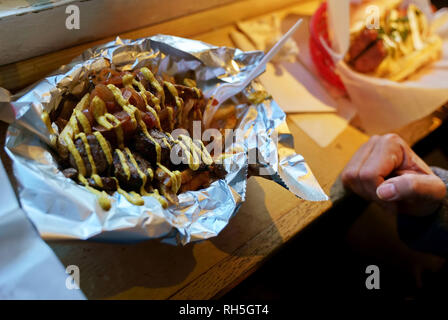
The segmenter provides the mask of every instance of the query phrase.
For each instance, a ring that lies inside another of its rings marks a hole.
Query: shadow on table
[[[87,241],[56,241],[48,243],[58,256],[64,266],[77,265],[80,270],[80,286],[88,299],[99,299],[119,295],[123,298],[127,298],[123,292],[135,287],[144,287],[146,292],[139,297],[138,292],[133,292],[132,298],[153,298],[163,299],[169,294],[163,292],[164,288],[174,286],[184,281],[194,268],[196,263],[193,253],[193,244],[182,247],[178,247],[161,243],[157,239],[133,244],[102,243]],[[158,291],[150,292],[149,288],[154,288]]]
[[[253,177],[248,180],[246,199],[239,210],[220,234],[216,237],[210,240],[218,249],[236,256],[246,256],[256,254],[237,250],[259,234],[269,226],[273,224],[273,220],[267,204],[268,201],[273,200],[271,195],[265,193],[266,189],[274,194],[283,193],[290,193],[289,192],[273,182],[257,177]],[[274,225],[270,231],[269,241],[274,242],[283,242],[281,235]],[[291,195],[293,201],[295,197]]]

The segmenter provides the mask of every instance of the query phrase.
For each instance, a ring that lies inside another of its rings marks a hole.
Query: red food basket
[[[340,77],[335,72],[335,66],[331,57],[322,44],[320,39],[323,38],[331,48],[327,26],[327,4],[325,1],[318,9],[312,17],[310,24],[310,38],[309,43],[310,51],[313,62],[321,76],[332,85],[346,93],[346,89]]]

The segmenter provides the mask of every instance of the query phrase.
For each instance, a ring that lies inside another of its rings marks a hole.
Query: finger
[[[400,167],[403,161],[404,157],[402,145],[403,141],[397,134],[389,134],[388,135],[382,136],[372,151],[370,157],[365,162],[359,173],[360,180],[366,193],[368,194],[370,198],[376,200],[377,196],[376,191],[378,186],[389,176],[394,172],[394,170]]]
[[[416,173],[433,174],[432,170],[429,167],[407,144],[403,143],[402,145],[404,157],[401,166],[396,170],[399,172],[408,172],[410,171]]]
[[[353,188],[354,181],[357,179],[358,172],[361,165],[363,163],[373,147],[373,137],[368,142],[364,143],[352,157],[344,169],[341,175],[343,184],[347,187]]]
[[[351,159],[342,173],[342,181],[345,186],[350,188],[354,192],[361,196],[365,197],[366,195],[361,182],[359,178],[359,172],[363,165],[370,155],[375,145],[379,139],[379,136],[374,136],[369,139],[369,141],[362,146]]]
[[[388,202],[407,201],[411,200],[415,202],[420,201],[439,201],[443,200],[446,194],[446,186],[440,178],[434,175],[416,174],[406,174],[401,176],[395,177],[387,180],[377,188],[377,194],[379,199]]]
[[[359,163],[364,161],[363,160],[371,151],[373,147],[380,138],[380,137],[375,135],[370,138],[366,143],[364,143],[352,157],[346,167],[359,167]]]

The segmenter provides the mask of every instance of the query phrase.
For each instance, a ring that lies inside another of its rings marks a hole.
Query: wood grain
[[[289,6],[292,4],[297,3],[304,13],[308,13],[316,8],[316,1],[312,0],[303,0],[299,1],[291,0],[278,0],[274,1],[262,0],[243,0],[233,3],[218,7],[213,9],[199,12],[132,31],[119,34],[121,38],[134,39],[145,37],[160,33],[186,37],[190,37],[194,35],[203,33],[232,24],[239,20],[243,20],[260,15]],[[42,78],[62,65],[66,64],[87,49],[92,47],[115,39],[115,35],[99,40],[90,42],[59,51],[43,55],[16,63],[0,66],[0,86],[10,90],[16,90],[24,87]]]
[[[96,40],[121,33],[170,20],[234,2],[244,0],[197,0],[193,1],[175,0],[129,0],[125,1],[119,0],[97,0],[91,1],[71,0],[70,4],[78,7],[80,15],[79,29],[67,29],[66,20],[69,16],[65,11],[68,4],[59,1],[58,5],[53,2],[53,7],[42,10],[37,6],[24,2],[21,7],[22,13],[9,16],[0,20],[0,42],[3,50],[0,59],[0,65],[14,62],[66,48],[71,46]],[[1,5],[5,1],[0,1]]]

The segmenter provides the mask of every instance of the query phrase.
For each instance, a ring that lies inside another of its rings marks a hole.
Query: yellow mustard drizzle
[[[132,83],[134,85],[138,87],[139,89],[139,91],[142,95],[143,99],[144,99],[146,104],[148,104],[146,94],[147,93],[150,95],[151,99],[151,100],[155,106],[155,107],[159,112],[160,110],[160,100],[153,94],[149,91],[147,91],[141,82],[134,79]]]
[[[185,86],[193,88],[197,85],[195,80],[188,78],[184,78],[183,83]]]
[[[129,192],[129,193],[120,188],[119,187],[117,191],[121,194],[125,196],[128,201],[136,205],[140,206],[144,205],[144,201],[141,196],[137,193],[133,191]]]
[[[194,171],[198,170],[198,169],[200,165],[200,161],[202,152],[201,151],[195,144],[191,138],[185,135],[179,135],[180,140],[178,140],[178,143],[184,151],[187,156],[189,160],[189,168],[193,170]],[[199,153],[199,158],[198,156]]]
[[[78,110],[74,110],[76,118],[81,125],[85,133],[91,133],[91,128],[90,123],[88,119],[82,112]]]
[[[162,101],[161,102],[163,105],[165,99],[164,92],[162,87],[153,74],[147,67],[144,67],[140,69],[140,71],[143,75],[150,83],[156,90],[157,92],[161,94]]]
[[[153,193],[150,193],[151,196],[157,199],[160,204],[161,204],[163,208],[167,208],[168,206],[168,202],[160,195],[158,190],[156,189],[154,189]]]
[[[78,176],[78,180],[83,183],[87,190],[95,194],[98,198],[98,202],[101,208],[106,211],[111,208],[111,203],[109,198],[107,194],[103,191],[101,192],[90,186],[87,179],[85,177],[86,172],[86,168],[83,160],[79,152],[76,148],[72,139],[69,135],[65,135],[64,140],[67,145],[69,151],[72,155],[74,159],[79,173]],[[103,185],[101,178],[96,173],[96,167],[91,153],[90,146],[86,137],[85,133],[79,133],[78,135],[82,140],[84,144],[85,148],[92,170],[92,177],[98,186],[102,187]]]
[[[177,194],[177,192],[180,188],[182,183],[182,174],[179,170],[176,170],[172,172],[176,175],[178,186],[178,187],[176,192]]]
[[[172,148],[171,147],[171,146],[166,138],[162,138],[163,143],[170,149],[170,152]]]
[[[194,87],[193,88],[197,95],[197,98],[201,98],[202,94],[201,96],[201,92],[196,86]]]
[[[156,125],[159,130],[162,130],[160,122],[160,120],[157,113],[151,106],[147,105],[146,106],[147,110],[152,113],[156,120]]]
[[[168,106],[167,108],[166,106],[168,113],[169,120],[170,126],[170,131],[173,131],[174,129],[174,112],[173,108]]]
[[[130,150],[124,147],[123,134],[121,123],[117,118],[108,112],[104,102],[97,96],[92,101],[95,120],[108,130],[114,128],[116,133],[119,147],[124,150],[131,163],[136,169],[142,180],[140,194],[154,196],[165,209],[168,205],[166,199],[160,195],[159,190],[155,189],[151,194],[144,189],[149,174],[151,181],[154,177],[154,172],[152,168],[147,168],[146,173],[142,171]],[[170,177],[172,192],[177,193],[181,187],[182,174],[179,170],[171,171],[160,163],[161,157],[161,146],[149,133],[145,124],[137,108],[129,103],[123,96],[120,89],[110,83],[107,86],[120,106],[130,117],[133,124],[139,124],[143,132],[155,145],[157,156],[157,166]],[[88,141],[85,133],[91,133],[91,127],[87,117],[81,112],[88,103],[89,94],[86,94],[75,108],[75,111],[69,121],[73,130],[73,134],[79,136],[83,141],[88,158],[92,168],[92,178],[98,186],[103,187],[102,178],[96,173],[96,168]],[[201,155],[205,164],[213,163],[212,159],[201,140],[200,142],[201,147],[196,146],[191,138],[180,134],[181,141],[175,139],[167,132],[170,141],[179,144],[188,157],[190,169],[198,170]],[[71,134],[63,137],[70,152],[73,156],[79,171],[79,181],[83,183],[87,189],[98,196],[100,205],[105,210],[109,210],[111,206],[110,200],[107,194],[89,186],[88,181],[84,176],[87,171],[83,160],[75,146]],[[158,113],[161,109],[159,99],[152,93],[146,90],[141,82],[135,80],[133,74],[125,74],[123,78],[124,87],[136,86],[145,102],[147,110],[153,114],[157,122],[157,127],[161,130],[160,120]],[[163,106],[165,98],[165,94],[162,86],[148,68],[140,68],[142,73],[160,95]],[[131,203],[138,205],[143,205],[144,201],[139,193],[133,192],[127,192],[120,187],[117,179],[113,177],[117,184],[117,192],[121,194]],[[109,145],[101,133],[97,131],[93,133],[97,139],[109,164],[113,163],[113,158]],[[174,97],[179,110],[178,117],[181,122],[183,101],[179,96],[177,90],[173,84],[165,81],[163,83]],[[130,179],[130,169],[125,155],[120,149],[116,149],[118,156],[128,180]],[[167,107],[171,130],[174,130],[174,111],[173,107]],[[155,109],[147,104],[147,94],[148,92]],[[171,145],[165,137],[161,140],[171,149]],[[82,127],[84,132],[79,133],[78,121]],[[194,86],[196,94],[200,97],[200,91]],[[43,113],[43,119],[48,128],[49,120],[44,120],[45,116]]]
[[[145,190],[145,186],[147,181],[147,177],[145,173],[141,171],[139,166],[130,150],[127,148],[124,149],[128,156],[132,164],[136,169],[142,181],[142,184],[140,188],[140,194],[143,195],[149,195],[147,191]]]
[[[79,152],[76,148],[72,139],[70,136],[66,135],[64,138],[64,140],[67,145],[69,151],[72,155],[75,161],[78,170],[81,175],[85,175],[86,174],[86,170],[84,162]]]
[[[81,139],[83,141],[88,158],[90,164],[92,169],[91,177],[99,187],[103,187],[103,183],[101,177],[97,173],[96,165],[92,156],[91,149],[86,136],[85,133],[79,133],[78,135]],[[80,174],[80,181],[84,183],[88,188],[92,192],[96,194],[99,198],[99,202],[101,207],[105,210],[110,210],[110,201],[105,191],[101,192],[89,186],[87,181],[84,176]]]
[[[100,187],[103,187],[103,183],[101,177],[97,174],[92,174],[92,176],[91,176],[94,180],[96,184]]]
[[[96,165],[93,159],[92,152],[91,154],[91,149],[86,136],[85,133],[79,133],[77,137],[80,137],[83,142],[87,155],[91,168],[92,174],[96,174]]]
[[[155,162],[160,162],[161,160],[161,147],[159,143],[150,135],[147,129],[146,124],[142,120],[139,113],[138,115],[137,113],[138,122],[140,126],[146,137],[152,141],[155,147],[157,158],[156,156],[157,161]]]
[[[166,132],[165,134],[169,137],[170,141],[175,142],[177,141],[172,137],[172,135],[170,133]]]
[[[131,74],[125,74],[122,78],[122,82],[125,87],[132,88],[133,80],[134,80],[134,76]]]
[[[112,84],[108,84],[107,86],[112,92],[115,98],[118,103],[123,109],[126,113],[127,112],[131,119],[131,122],[135,125],[137,124],[136,117],[135,119],[135,114],[138,109],[134,106],[130,104],[129,103],[122,95],[121,90],[114,85]]]
[[[103,210],[107,211],[110,210],[111,206],[111,202],[109,197],[106,192],[102,191],[101,194],[98,199],[99,204]],[[94,188],[93,190],[95,190]]]
[[[96,122],[104,127],[108,130],[112,129],[113,125],[107,120],[108,115],[106,106],[103,100],[97,96],[95,96],[91,102],[92,106],[92,111],[94,119],[95,117]]]
[[[113,178],[117,184],[117,192],[124,196],[130,203],[140,206],[144,205],[144,201],[139,194],[133,191],[129,192],[129,193],[122,189],[119,185],[119,184],[118,180],[114,177]]]
[[[132,84],[136,85],[139,89],[140,96],[143,98],[146,106],[146,109],[155,117],[156,121],[157,128],[161,130],[160,120],[158,115],[156,111],[152,107],[148,105],[147,99],[145,93],[149,93],[151,97],[152,102],[155,104],[156,108],[160,111],[159,99],[156,97],[150,92],[145,89],[141,82],[137,81],[138,80],[132,79]],[[123,81],[124,83],[124,78]]]
[[[201,92],[197,87],[193,87],[193,91],[194,90],[196,94],[198,99],[201,98]]]
[[[107,211],[111,208],[111,204],[110,199],[106,192],[97,190],[96,189],[91,187],[88,182],[86,178],[81,174],[78,175],[78,180],[82,183],[83,183],[87,190],[91,192],[97,196],[98,198],[98,202],[100,206],[103,210]]]
[[[76,115],[76,111],[81,111],[87,108],[88,107],[89,93],[86,93],[81,100],[76,106],[69,120],[70,128],[71,126],[73,135],[71,133],[67,132],[66,134],[71,135],[71,138],[75,135],[80,132],[78,125],[78,120]],[[65,140],[65,136],[63,139]]]
[[[190,169],[194,170],[194,171],[198,169],[199,165],[196,167],[193,162],[194,162],[192,158],[193,157],[188,148],[182,141],[176,140],[176,143],[180,146],[183,151],[184,155],[186,156],[188,160],[188,164],[190,168]]]
[[[53,128],[51,125],[50,118],[48,112],[45,110],[43,110],[41,116],[42,121],[43,121],[47,128],[49,133],[52,134],[56,134],[55,130]]]
[[[113,178],[117,184],[117,192],[124,196],[130,203],[134,204],[139,206],[144,205],[144,201],[141,196],[141,195],[133,191],[129,192],[129,193],[122,189],[119,185],[119,184],[118,180],[114,177]],[[157,189],[155,189],[153,193],[151,193],[145,192],[145,195],[155,197],[162,206],[165,209],[168,205],[167,201],[162,197],[160,195]],[[148,174],[150,171],[149,170],[148,168]],[[152,174],[152,169],[151,172]]]
[[[213,164],[213,160],[210,154],[201,140],[196,140],[200,143],[202,152],[202,160],[206,165],[210,165]]]
[[[175,99],[176,105],[179,109],[182,107],[182,99],[179,97],[178,92],[174,85],[171,83],[167,81],[164,81],[164,84]]]
[[[76,104],[75,110],[83,111],[83,110],[88,108],[88,104],[90,95],[89,93],[86,93],[77,105]]]
[[[164,85],[168,88],[169,92],[172,94],[175,99],[176,106],[178,107],[178,111],[177,116],[178,123],[182,123],[183,115],[183,102],[182,98],[179,97],[178,92],[174,85],[171,83],[167,81],[164,81]],[[171,118],[172,120],[172,116],[171,114]],[[170,129],[173,130],[173,129],[174,128]]]
[[[70,117],[69,122],[73,130],[73,133],[76,134],[80,132],[78,127],[78,123],[75,113]]]
[[[115,151],[118,155],[120,162],[126,175],[128,181],[129,179],[130,181],[130,169],[127,163],[125,156],[121,150],[120,149],[116,149]]]
[[[137,108],[129,103],[122,95],[120,90],[112,84],[108,85],[108,87],[112,92],[116,100],[122,107],[140,126],[147,137],[152,141],[155,146],[157,155],[157,163],[160,163],[161,157],[161,146],[149,133],[145,124],[141,118],[140,113],[136,113]],[[210,165],[213,161],[202,142],[200,142],[202,148],[199,148],[189,137],[181,135],[181,138],[187,142],[190,148],[190,152],[185,144],[179,143],[189,159],[189,167],[193,170],[197,170],[199,167],[201,157],[205,163]],[[164,84],[176,100],[176,104],[179,108],[179,117],[181,120],[182,114],[182,107],[183,101],[178,95],[176,87],[171,83],[164,80]],[[145,67],[140,69],[143,75],[154,87],[159,92],[163,92],[163,89],[152,73],[148,68]],[[144,87],[140,82],[136,81],[132,75],[128,74],[123,77],[123,83],[126,85],[135,84],[143,94],[146,91]],[[174,111],[172,107],[167,107],[170,125],[170,129],[174,130]],[[160,127],[160,121],[156,111],[147,104],[147,109],[155,115],[159,129]],[[165,138],[163,140],[166,145],[171,149],[171,146]],[[146,103],[146,97],[144,97],[145,101]],[[171,134],[169,137],[172,139]]]
[[[145,103],[146,104],[148,104],[147,97],[146,98],[146,93],[152,94],[150,92],[146,90],[142,83],[138,81],[135,78],[134,80],[133,78],[131,88],[132,86],[132,85],[137,86],[139,90],[139,92]]]
[[[150,180],[153,180],[154,176],[154,172],[153,172],[152,168],[147,168],[147,172],[150,177]]]
[[[123,131],[121,126],[121,122],[113,115],[109,113],[108,113],[105,115],[107,119],[113,122],[114,122],[114,130],[116,134],[117,139],[117,143],[120,148],[124,148],[124,140]]]
[[[111,151],[109,146],[107,142],[103,136],[99,131],[96,131],[92,134],[94,134],[96,138],[99,143],[102,150],[105,155],[107,161],[109,165],[111,165],[113,161],[113,159]]]
[[[157,166],[170,176],[171,184],[171,188],[174,193],[177,193],[181,185],[181,176],[178,174],[176,173],[178,172],[181,173],[179,171],[175,172],[170,171],[170,170],[161,164],[157,162]]]
[[[197,84],[195,80],[187,78],[186,77],[183,81],[184,85],[193,89],[195,92],[197,96],[197,98],[199,98],[201,97],[201,93],[199,89],[197,88]]]

